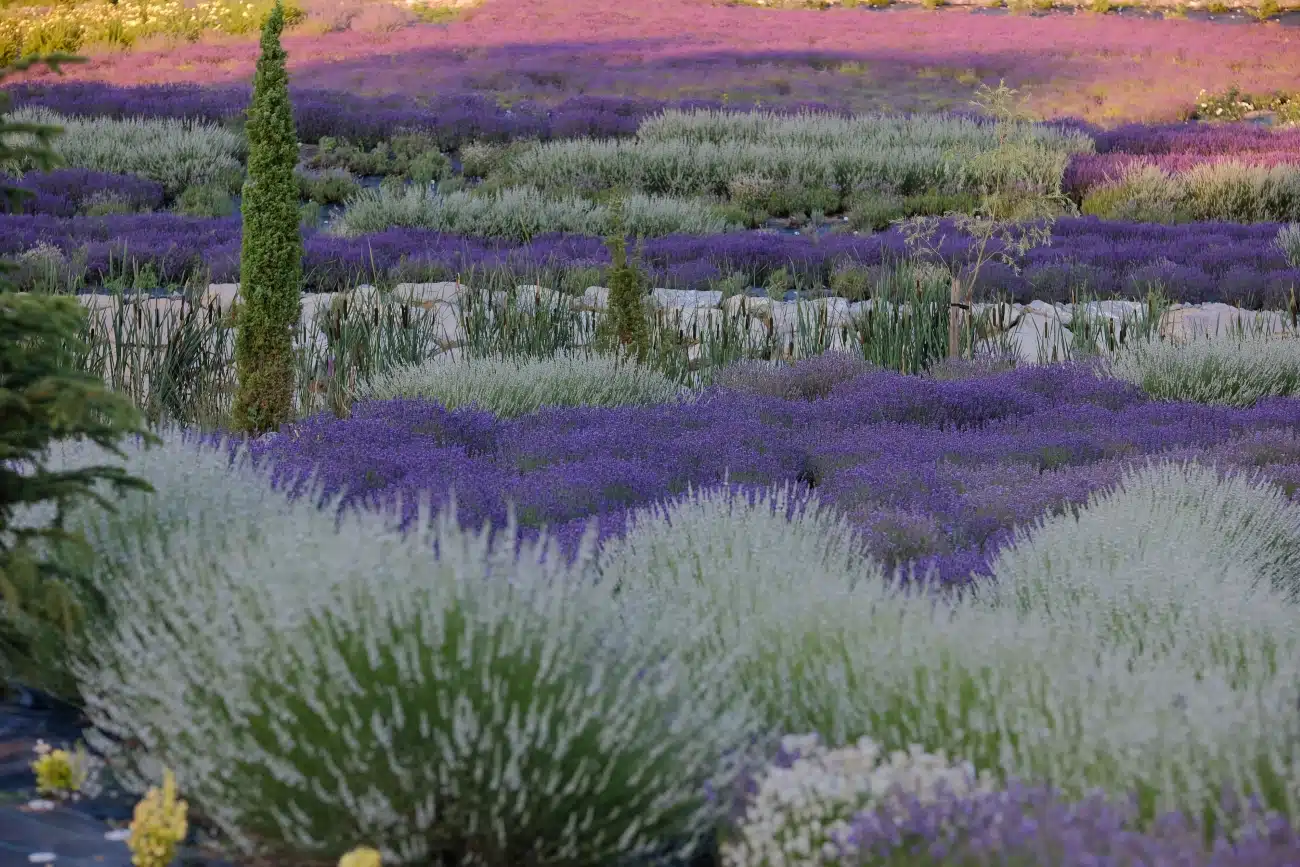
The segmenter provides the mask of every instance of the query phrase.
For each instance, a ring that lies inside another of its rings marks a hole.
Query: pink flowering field
[[[979,81],[996,85],[999,79],[1028,93],[1027,107],[1041,116],[1072,115],[1103,124],[1175,120],[1190,108],[1201,88],[1217,93],[1235,82],[1253,92],[1300,90],[1300,29],[1269,24],[1232,24],[1191,20],[1147,20],[1083,14],[1038,17],[980,14],[966,10],[772,10],[688,0],[487,0],[481,7],[448,24],[418,24],[385,32],[361,28],[326,34],[288,33],[284,39],[295,84],[364,94],[397,93],[416,96],[469,91],[490,92],[505,102],[526,97],[546,101],[579,94],[636,95],[657,98],[723,98],[772,104],[814,99],[857,110],[934,110],[963,105]],[[67,69],[67,77],[130,84],[169,82],[240,83],[250,81],[257,52],[255,36],[96,54],[88,65]]]

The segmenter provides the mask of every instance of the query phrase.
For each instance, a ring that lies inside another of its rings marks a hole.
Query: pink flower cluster
[[[1106,124],[1127,120],[1171,120],[1191,106],[1201,88],[1218,91],[1235,81],[1251,91],[1300,90],[1299,46],[1288,28],[1093,16],[985,16],[962,10],[768,10],[691,0],[487,0],[482,7],[450,25],[417,25],[387,33],[352,30],[316,36],[287,34],[284,40],[296,86],[364,93],[440,94],[469,91],[490,92],[505,100],[613,93],[666,99],[727,97],[736,102],[822,101],[854,109],[921,110],[963,105],[979,81],[1029,89],[1029,108],[1044,116],[1071,115]],[[101,56],[67,75],[122,84],[187,81],[222,84],[250,81],[258,49],[255,38]]]

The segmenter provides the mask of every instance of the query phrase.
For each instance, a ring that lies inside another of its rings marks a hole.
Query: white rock
[[[706,308],[716,308],[722,303],[722,292],[715,291],[675,290],[655,287],[649,295],[650,305],[656,308],[676,308],[683,309]]]
[[[595,310],[604,310],[608,308],[610,290],[606,287],[597,287],[593,286],[586,289],[583,294],[582,299],[584,305],[590,309]]]

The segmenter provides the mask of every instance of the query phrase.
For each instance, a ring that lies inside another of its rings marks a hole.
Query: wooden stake
[[[961,337],[962,328],[969,320],[973,297],[970,291],[964,286],[959,278],[954,275],[951,285],[949,317],[949,345],[948,358],[953,359],[960,357]]]

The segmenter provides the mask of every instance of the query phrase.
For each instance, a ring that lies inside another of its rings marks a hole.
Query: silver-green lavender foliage
[[[531,186],[520,185],[489,194],[461,191],[440,195],[424,187],[364,190],[348,202],[345,210],[334,224],[334,231],[347,236],[382,231],[394,227],[413,228],[480,236],[525,240],[545,232],[563,232],[605,236],[613,230],[610,208],[576,196],[547,196]],[[638,236],[655,237],[674,233],[713,234],[740,228],[723,218],[705,201],[633,194],[623,199],[625,231]]]
[[[1106,361],[1106,374],[1135,384],[1156,399],[1215,404],[1246,408],[1267,397],[1288,397],[1300,394],[1300,341],[1290,336],[1247,333],[1228,335],[1222,339],[1208,335],[1197,335],[1185,343],[1140,340],[1120,349]]]
[[[162,184],[169,195],[176,195],[189,186],[214,185],[234,192],[242,179],[248,143],[242,135],[221,127],[190,119],[124,119],[65,117],[40,107],[24,107],[12,113],[14,122],[52,124],[62,127],[64,133],[55,140],[55,151],[67,167],[113,173],[136,174]]]
[[[603,583],[614,584],[631,613],[628,617],[672,620],[679,610],[707,613],[715,627],[696,653],[704,663],[722,648],[742,649],[740,678],[772,732],[817,732],[837,746],[865,734],[864,720],[857,712],[853,676],[857,663],[846,651],[847,634],[879,627],[882,645],[904,625],[887,623],[895,611],[878,618],[869,604],[888,597],[883,569],[868,556],[858,534],[839,514],[788,486],[748,492],[728,488],[691,490],[682,498],[642,509],[629,517],[625,535],[605,542],[596,563]]]
[[[1058,574],[1107,587],[1122,573],[1135,612],[1153,611],[1173,586],[1199,588],[1201,603],[1162,622],[1147,636],[1118,641],[1114,608],[1100,590],[1063,616],[1047,604],[1021,608],[971,598],[944,600],[899,586],[860,555],[846,531],[804,536],[806,521],[786,524],[784,509],[711,492],[643,517],[622,543],[606,545],[597,561],[604,578],[622,586],[630,618],[672,619],[682,612],[711,611],[716,629],[692,657],[704,662],[718,646],[741,651],[740,677],[770,729],[817,733],[833,748],[867,735],[888,751],[919,746],[967,758],[981,771],[1047,782],[1073,794],[1099,787],[1121,796],[1138,790],[1159,811],[1218,809],[1220,785],[1262,794],[1271,807],[1296,816],[1300,723],[1294,712],[1300,681],[1300,641],[1288,597],[1264,584],[1250,585],[1251,564],[1290,563],[1288,550],[1262,523],[1250,523],[1225,550],[1257,552],[1235,567],[1227,554],[1216,553],[1204,526],[1196,538],[1176,527],[1155,526],[1137,555],[1125,554],[1123,524],[1140,526],[1151,505],[1118,510],[1085,527],[1101,558],[1083,555],[1067,540],[1040,552]]]
[[[1047,610],[1066,616],[1077,609],[1102,614],[1131,637],[1146,634],[1159,625],[1149,619],[1158,615],[1177,619],[1187,608],[1219,601],[1212,613],[1224,613],[1223,603],[1247,599],[1261,588],[1300,601],[1300,509],[1277,487],[1256,474],[1226,473],[1195,463],[1158,462],[1127,471],[1116,486],[1091,494],[1086,506],[1074,512],[1049,516],[1017,531],[1013,542],[994,563],[995,580],[981,586],[980,596],[987,604],[1012,605],[1022,610]],[[1153,583],[1143,575],[1145,565],[1172,546],[1183,548],[1202,563],[1177,581]]]
[[[1300,567],[1300,511],[1277,488],[1254,477],[1231,474],[1222,477],[1210,467],[1161,461],[1129,471],[1116,487],[1093,495],[1080,511],[1045,518],[1020,531],[993,564],[993,577],[972,597],[968,611],[1013,615],[1080,657],[1051,679],[1050,692],[1078,691],[1055,709],[1054,725],[1074,732],[1073,753],[1093,763],[1063,768],[1070,756],[1025,756],[1029,764],[1066,771],[1067,789],[1087,780],[1117,793],[1138,790],[1151,795],[1158,810],[1215,808],[1222,785],[1235,792],[1261,794],[1269,807],[1295,818],[1300,784],[1295,737],[1300,730],[1294,711],[1297,695],[1297,577]]]
[[[1300,218],[1300,171],[1288,165],[1263,166],[1228,161],[1198,165],[1186,172],[1170,173],[1157,166],[1141,165],[1133,167],[1118,181],[1100,186],[1085,196],[1084,212],[1111,219],[1175,221],[1180,220],[1221,220],[1246,223],[1293,220]]]
[[[461,360],[444,353],[420,364],[398,368],[374,378],[358,390],[358,400],[382,400],[398,398],[420,398],[435,401],[450,409],[474,404],[501,417],[512,418],[534,412],[544,406],[596,406],[655,405],[687,399],[693,392],[654,370],[630,359],[569,349],[546,359],[492,356]]]
[[[670,112],[646,120],[632,140],[577,140],[542,143],[515,154],[505,170],[510,178],[546,189],[598,190],[620,188],[683,196],[724,193],[733,181],[760,176],[775,183],[844,190],[895,191],[909,187],[948,192],[979,188],[1011,171],[1038,191],[1056,190],[1070,154],[1092,149],[1091,141],[1081,135],[1028,127],[1007,131],[1012,142],[1018,144],[1016,167],[981,165],[973,158],[996,149],[1000,130],[953,118],[923,119],[871,115],[850,118],[813,114],[784,117],[762,113]]]
[[[1292,222],[1282,227],[1277,234],[1275,241],[1276,246],[1285,254],[1292,268],[1300,268],[1300,222]]]
[[[494,540],[456,525],[454,510],[431,516],[426,508],[412,532],[399,534],[393,513],[346,513],[337,525],[332,504],[317,510],[314,495],[291,501],[271,490],[264,471],[166,433],[162,448],[129,453],[125,463],[163,491],[161,499],[126,498],[118,515],[87,521],[93,545],[115,556],[99,578],[113,622],[91,637],[77,670],[96,732],[89,738],[132,791],[158,782],[162,765],[174,768],[182,793],[244,854],[292,850],[332,860],[362,840],[378,847],[389,864],[601,864],[689,850],[718,822],[725,803],[706,794],[728,788],[744,762],[755,720],[721,656],[709,667],[685,666],[678,643],[700,629],[700,618],[624,623],[612,593],[587,579],[591,539],[573,566],[543,541],[512,551],[513,525]],[[77,444],[57,451],[55,465],[110,459]]]

